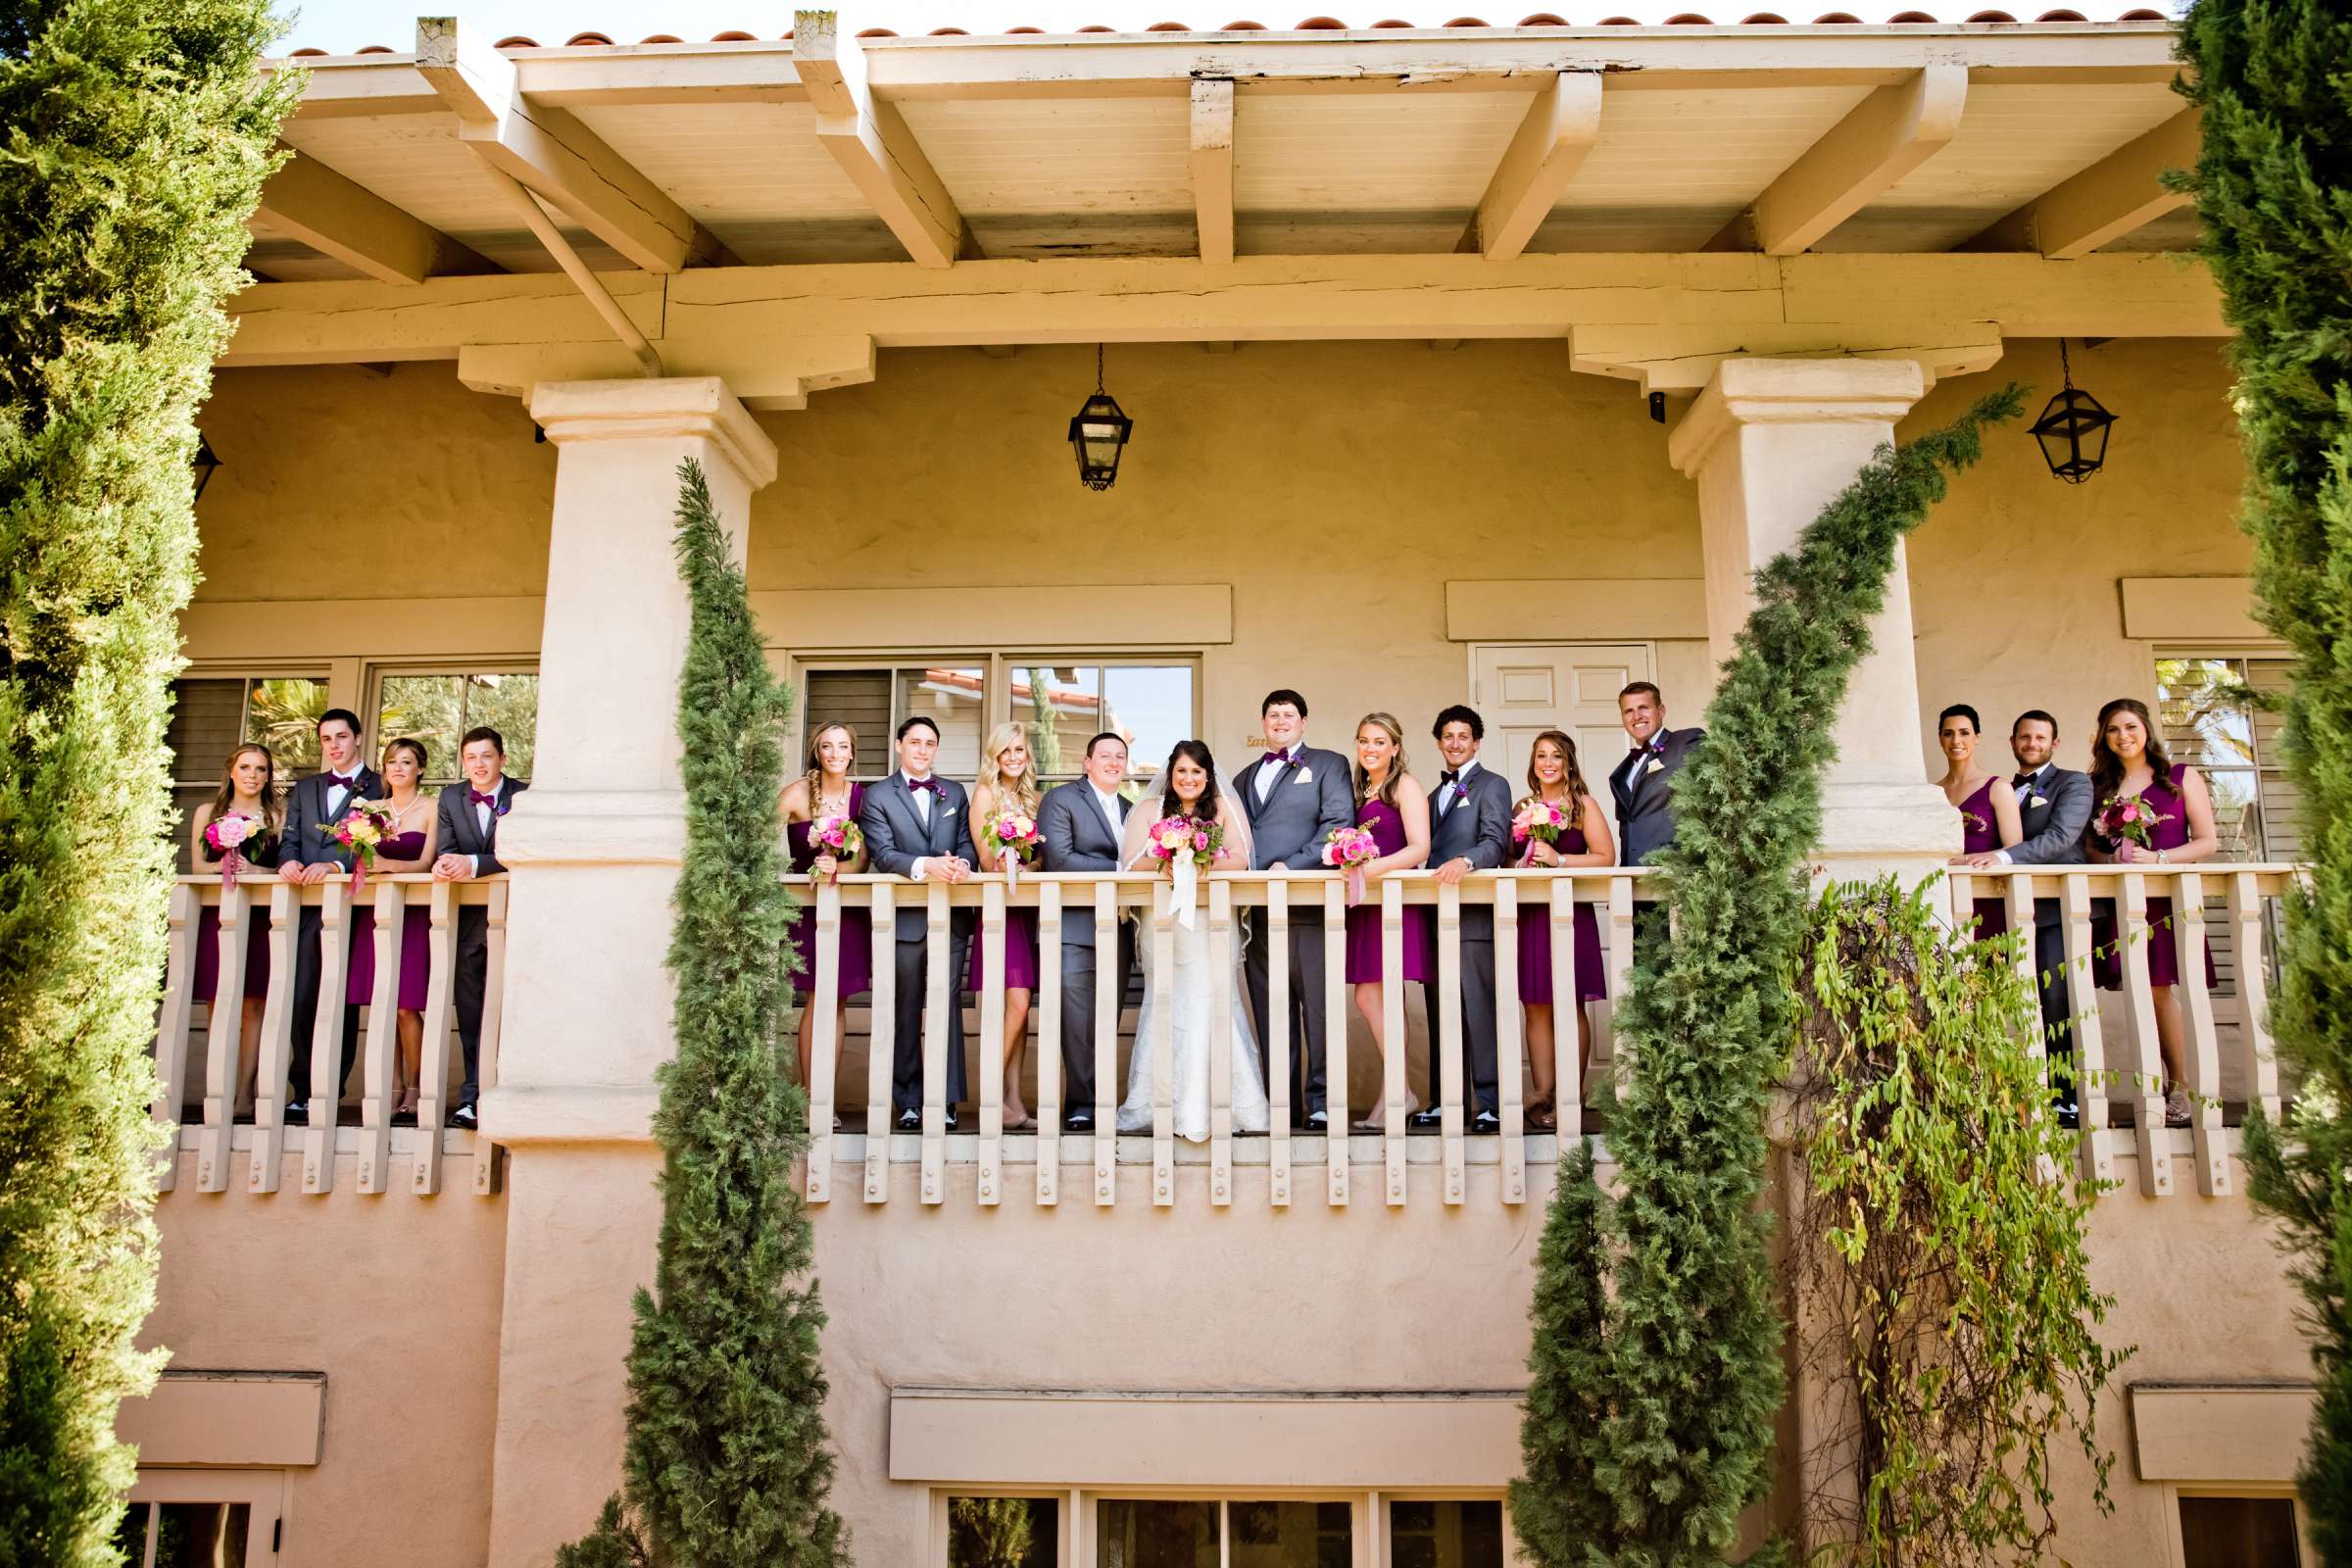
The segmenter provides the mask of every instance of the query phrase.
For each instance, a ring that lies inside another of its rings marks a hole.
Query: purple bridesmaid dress
[[[1552,1006],[1554,997],[1548,888],[1523,882],[1518,932],[1518,955],[1521,1002],[1526,1004]],[[1574,912],[1574,948],[1580,1003],[1602,999],[1606,994],[1595,909],[1588,905],[1578,905]],[[1590,846],[1580,826],[1563,830],[1554,848],[1563,855],[1589,853]],[[1543,898],[1546,903],[1530,905],[1529,898]]]
[[[244,996],[256,1000],[266,997],[270,970],[270,902],[266,892],[248,901]],[[214,1002],[218,989],[220,914],[216,906],[206,906],[200,913],[190,994],[193,1001]],[[238,851],[249,875],[275,868],[279,848],[275,835],[267,835],[251,841]],[[200,846],[199,853],[208,865],[218,865],[222,857],[208,846]]]
[[[786,827],[791,869],[796,876],[795,891],[802,905],[790,933],[790,942],[799,961],[791,982],[796,992],[808,996],[815,991],[816,911],[814,894],[807,879],[818,854],[811,842],[814,823],[810,821],[794,821]],[[871,933],[869,909],[850,906],[845,896],[837,964],[838,996],[845,1000],[871,990]],[[847,814],[856,820],[862,806],[863,785],[852,782]]]
[[[1346,922],[1346,981],[1351,984],[1380,982],[1391,977],[1410,981],[1431,981],[1437,976],[1434,956],[1434,912],[1428,906],[1408,906],[1403,909],[1402,976],[1384,976],[1379,890],[1375,883],[1368,888],[1365,903],[1348,912]],[[1357,814],[1356,825],[1370,829],[1383,858],[1404,849],[1406,837],[1402,816],[1396,808],[1376,799],[1364,803]]]
[[[2149,851],[2178,849],[2190,840],[2184,795],[2179,783],[2181,764],[2175,764],[2142,793],[2142,799],[2164,818],[2151,828]],[[2150,898],[2147,903],[2149,974],[2153,987],[2171,987],[2180,982],[2179,943],[2173,920],[2174,906],[2171,898]],[[2094,977],[2100,990],[2120,990],[2123,984],[2123,956],[2118,940],[2118,911],[2115,900],[2102,900],[2103,913],[2093,910],[2092,929]],[[2208,987],[2219,984],[2209,938],[2204,953]],[[2098,834],[2094,825],[2090,835],[2100,849],[2112,854],[2119,844]]]
[[[1990,800],[1991,791],[1997,779],[1987,778],[1984,784],[1967,798],[1959,808],[1963,831],[1962,854],[1985,854],[2003,848]],[[1977,898],[1973,902],[1977,941],[1990,940],[2005,935],[2009,929],[2005,902],[1997,898]]]
[[[396,1006],[403,1010],[420,1011],[425,1007],[429,981],[429,914],[423,906],[412,906],[403,912]],[[354,911],[346,996],[351,1004],[366,1004],[371,1001],[375,970],[374,917],[371,894],[362,893],[363,906]],[[380,842],[379,854],[388,858],[410,859],[423,852],[425,833],[421,830],[388,837]]]

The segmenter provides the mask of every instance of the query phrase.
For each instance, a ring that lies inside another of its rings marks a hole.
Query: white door
[[[1563,730],[1577,742],[1579,765],[1592,791],[1605,798],[1607,774],[1623,757],[1627,745],[1618,714],[1618,694],[1629,682],[1653,679],[1653,651],[1648,644],[1557,644],[1549,645],[1473,645],[1473,701],[1487,720],[1490,735],[1483,751],[1488,765],[1496,767],[1522,793],[1534,738],[1548,727]]]

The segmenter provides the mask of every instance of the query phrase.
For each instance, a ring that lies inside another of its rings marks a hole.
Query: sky
[[[2026,18],[2062,4],[2097,22],[2148,4],[2170,10],[2162,0],[846,0],[838,6],[847,31],[881,25],[908,35],[951,24],[978,34],[1027,24],[1063,32],[1092,23],[1134,29],[1170,19],[1203,29],[1246,18],[1278,28],[1321,13],[1360,26],[1391,16],[1432,26],[1465,14],[1501,25],[1542,10],[1584,24],[1619,14],[1653,23],[1690,10],[1727,22],[1758,10],[1772,10],[1795,20],[1838,8],[1871,22],[1911,8],[1955,21],[1987,6]],[[377,43],[407,52],[417,15],[452,12],[492,37],[521,34],[552,46],[587,29],[604,32],[624,44],[661,31],[696,41],[732,28],[777,37],[792,26],[792,0],[305,0],[278,6],[281,15],[296,18],[285,47],[347,53]]]

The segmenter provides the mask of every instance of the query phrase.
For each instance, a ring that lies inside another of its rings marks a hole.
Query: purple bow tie
[[[929,778],[918,780],[907,780],[907,787],[912,791],[927,791],[936,795],[942,793],[940,783],[935,779]]]
[[[489,807],[495,809],[497,803],[497,797],[495,793],[487,794],[468,788],[468,798],[470,803],[479,806]]]
[[[1277,761],[1287,763],[1295,759],[1291,749],[1285,748],[1267,753],[1265,761]]]
[[[325,775],[329,788],[352,789],[356,783],[356,775],[349,775],[337,773],[329,773]]]

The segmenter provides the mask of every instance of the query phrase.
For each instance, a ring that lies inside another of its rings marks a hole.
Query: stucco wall
[[[367,1568],[480,1562],[487,1542],[507,1227],[507,1201],[475,1198],[464,1180],[438,1198],[358,1197],[353,1156],[340,1158],[332,1197],[303,1196],[298,1155],[288,1153],[281,1192],[257,1196],[242,1190],[245,1156],[235,1156],[232,1190],[212,1195],[196,1191],[196,1154],[180,1153],[177,1186],[157,1204],[163,1260],[157,1307],[142,1331],[141,1345],[169,1347],[173,1367],[325,1373],[326,1390],[319,1464],[289,1470],[285,1568]]]

